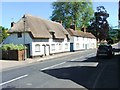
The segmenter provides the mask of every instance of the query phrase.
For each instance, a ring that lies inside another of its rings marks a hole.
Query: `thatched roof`
[[[55,22],[48,20],[37,17],[27,14],[26,15],[25,13],[24,18],[22,18],[12,27],[11,28],[9,31],[10,33],[19,32],[25,32],[23,31],[28,32],[30,32],[32,34],[33,38],[52,38],[52,34],[51,36],[50,32],[54,32],[55,38],[65,38],[65,35],[68,34],[68,33],[60,23]],[[24,25],[24,21],[25,19],[25,23]]]
[[[69,33],[72,37],[73,36],[83,37],[90,38],[94,38],[96,37],[92,34],[87,32],[79,31],[81,30],[77,31],[79,30],[75,30],[68,28],[69,29],[66,29]]]

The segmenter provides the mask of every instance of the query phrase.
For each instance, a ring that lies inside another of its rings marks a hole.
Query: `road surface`
[[[118,88],[120,87],[119,83],[120,69],[119,71],[120,62],[119,60],[120,56],[119,54],[115,55],[112,59],[102,58],[98,59],[94,56],[96,56],[96,50],[88,50],[80,52],[79,52],[75,54],[66,56],[59,58],[55,58],[47,61],[34,63],[21,67],[17,67],[13,69],[7,70],[3,70],[2,73],[2,83],[0,83],[0,86],[3,88],[82,88],[86,90],[90,89],[99,88]]]

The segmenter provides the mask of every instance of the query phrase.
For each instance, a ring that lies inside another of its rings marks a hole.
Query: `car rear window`
[[[99,49],[106,49],[108,47],[104,46],[99,46],[98,50]]]
[[[100,45],[98,49],[108,49],[108,48],[112,49],[112,46],[101,45],[101,47]]]

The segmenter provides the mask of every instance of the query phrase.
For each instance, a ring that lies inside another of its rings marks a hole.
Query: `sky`
[[[50,17],[52,14],[53,9],[51,3],[53,2],[33,2],[34,1],[32,0],[32,2],[11,2],[6,1],[0,2],[0,10],[1,8],[0,13],[1,13],[0,16],[2,19],[0,23],[0,25],[4,26],[4,27],[9,29],[10,27],[10,25],[12,21],[16,22],[19,21],[20,18],[25,14],[29,14],[40,17],[46,19],[50,19]],[[93,8],[96,12],[96,7],[100,6],[104,6],[107,11],[109,14],[109,18],[107,19],[110,25],[113,26],[117,26],[118,24],[118,1],[116,0],[114,2],[110,1],[112,2],[98,2],[100,1],[93,2]]]

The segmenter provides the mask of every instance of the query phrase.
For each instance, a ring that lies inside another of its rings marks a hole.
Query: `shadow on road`
[[[85,61],[82,62],[96,62],[100,63],[95,67],[83,66],[77,66],[67,67],[52,69],[50,69],[42,71],[43,72],[50,75],[55,77],[59,79],[67,79],[72,81],[77,84],[81,85],[86,88],[88,89],[99,88],[119,88],[120,84],[119,86],[119,82],[120,78],[119,80],[120,73],[117,72],[119,72],[120,60],[119,62],[120,55],[116,55],[118,56],[114,56],[112,59],[102,58],[98,60],[96,57],[88,58],[87,57]],[[73,62],[80,63],[81,63],[81,61],[72,61],[68,63],[75,63]]]

